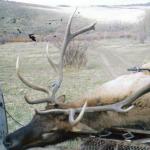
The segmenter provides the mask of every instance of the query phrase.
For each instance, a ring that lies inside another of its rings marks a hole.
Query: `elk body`
[[[60,57],[60,61],[57,65],[51,60],[48,53],[47,53],[48,60],[54,71],[58,73],[58,80],[54,82],[52,86],[51,93],[49,88],[42,87],[38,85],[35,85],[27,81],[20,73],[19,58],[17,60],[16,66],[17,74],[21,81],[32,89],[44,92],[48,95],[47,98],[40,99],[34,100],[30,100],[26,94],[25,99],[29,104],[33,104],[46,103],[45,110],[36,110],[32,120],[29,124],[8,135],[6,138],[5,143],[9,150],[16,150],[25,149],[29,147],[38,146],[43,146],[49,144],[54,144],[70,139],[88,134],[96,133],[100,131],[104,128],[109,128],[115,126],[132,126],[141,125],[145,129],[150,129],[150,94],[148,93],[150,90],[150,75],[148,71],[138,72],[126,75],[121,76],[98,87],[90,93],[86,93],[75,101],[71,102],[65,102],[65,97],[64,95],[56,97],[57,92],[60,87],[63,80],[63,59],[67,46],[72,39],[78,35],[90,30],[94,30],[95,24],[93,24],[78,31],[74,33],[71,33],[70,30],[73,14],[70,19],[68,23],[63,45],[62,50]],[[145,65],[144,68],[146,69],[150,69],[150,65]],[[47,47],[47,52],[48,52],[48,45]]]

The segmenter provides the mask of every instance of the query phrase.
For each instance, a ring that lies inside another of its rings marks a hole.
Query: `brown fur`
[[[85,93],[84,96],[83,96],[77,100],[71,101],[73,102],[61,103],[59,107],[60,108],[75,108],[82,107],[87,100],[88,106],[104,105],[108,104],[112,104],[122,100],[129,96],[136,91],[144,86],[148,83],[150,82],[150,76],[140,72],[140,73],[131,74],[127,75],[122,75],[124,76],[119,77],[114,80],[107,82],[93,90],[93,92]],[[143,96],[139,99],[143,102],[141,103],[145,103],[146,100],[149,99],[150,95],[150,94],[147,94]],[[148,103],[146,103],[146,105],[150,105],[149,100]],[[139,100],[136,101],[139,102]],[[143,105],[145,104],[140,104]]]
[[[150,76],[146,74],[144,73],[146,72],[140,72],[138,73],[131,74],[127,75],[124,75],[106,83],[105,83],[99,87],[97,87],[94,91],[83,96],[78,100],[77,100],[63,104],[60,105],[60,108],[75,108],[82,107],[87,100],[89,106],[104,105],[111,104],[115,103],[124,99],[144,86],[148,83],[150,83]],[[108,128],[114,126],[118,126],[133,125],[137,123],[137,122],[150,123],[150,94],[148,93],[144,95],[138,99],[134,102],[135,106],[132,110],[127,113],[119,113],[110,111],[106,112],[92,113],[85,115],[82,122],[83,123],[87,125],[91,128],[98,130],[105,128]]]

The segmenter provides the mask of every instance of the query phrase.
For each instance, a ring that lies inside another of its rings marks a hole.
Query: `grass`
[[[0,1],[0,35],[9,35],[13,34],[13,36],[20,36],[18,31],[17,30],[18,27],[20,29],[22,33],[21,34],[25,35],[29,33],[44,34],[56,31],[57,27],[60,26],[60,21],[59,23],[55,23],[49,24],[50,21],[48,20],[53,19],[58,19],[61,17],[59,13],[59,16],[58,13],[49,8],[49,9],[47,12],[45,8],[45,10],[36,9],[35,10],[36,6],[21,4],[13,2]]]
[[[46,43],[43,42],[39,43],[8,43],[4,45],[0,45],[0,83],[2,87],[4,95],[6,106],[7,109],[12,116],[21,123],[25,125],[31,120],[34,114],[34,107],[39,109],[45,106],[43,105],[30,105],[25,102],[24,97],[25,93],[28,93],[32,99],[40,98],[47,96],[42,93],[37,91],[32,90],[25,86],[17,77],[15,70],[15,65],[17,56],[20,56],[21,71],[24,77],[34,83],[44,86],[49,86],[52,81],[56,79],[56,75],[48,63],[45,52]],[[125,70],[129,67],[134,66],[138,64],[142,64],[149,61],[150,57],[149,49],[150,45],[149,43],[141,44],[133,40],[125,39],[107,39],[105,40],[97,41],[92,41],[88,48],[87,54],[88,60],[87,66],[79,70],[76,70],[72,68],[65,68],[64,73],[64,80],[58,95],[62,94],[66,94],[67,101],[76,100],[82,95],[88,91],[92,91],[95,87],[100,85],[104,82],[114,78],[122,74],[129,73]],[[77,149],[81,142],[81,140],[76,140],[74,141],[70,141],[57,145],[58,149],[60,147],[66,149]],[[8,119],[9,133],[19,128],[20,126],[14,122],[9,116]],[[59,54],[59,50],[52,45],[51,46],[50,53],[53,60],[57,61]],[[55,149],[51,146],[47,148]]]
[[[40,92],[32,91],[23,84],[22,83],[17,77],[15,71],[15,62],[18,55],[20,56],[21,62],[21,67],[22,73],[26,78],[34,83],[39,84],[44,86],[48,86],[51,82],[55,75],[49,65],[46,58],[45,53],[45,47],[46,43],[39,43],[35,45],[36,44],[30,43],[16,43],[12,44],[0,45],[0,71],[1,69],[0,75],[0,79],[2,83],[2,86],[4,93],[7,108],[14,117],[18,120],[24,124],[28,122],[32,117],[34,106],[26,104],[26,103],[23,98],[23,97],[26,92],[30,93],[30,95],[34,98],[42,96],[47,96],[45,95],[41,95],[41,93]],[[78,94],[83,92],[86,87],[90,87],[92,83],[88,76],[86,78],[87,70],[83,69],[81,72],[72,70],[71,72],[70,69],[65,71],[65,75],[64,82],[62,86],[63,91],[62,89],[60,92],[66,94],[68,100],[72,99],[73,97],[76,98]],[[12,131],[14,130],[19,127],[15,125],[11,119],[9,121],[9,130]],[[83,86],[80,90],[80,84],[84,85]],[[83,84],[84,81],[87,84]],[[55,50],[50,52],[55,52]],[[74,93],[74,96],[71,94]],[[74,78],[74,80],[71,79]]]
[[[4,45],[0,45],[0,81],[4,94],[6,105],[7,110],[20,122],[24,124],[28,123],[31,119],[34,113],[34,107],[39,108],[44,106],[34,105],[30,105],[25,102],[23,97],[25,93],[29,93],[33,100],[34,99],[47,96],[40,92],[31,90],[22,83],[17,77],[15,70],[15,63],[17,56],[20,56],[21,62],[20,62],[22,74],[29,80],[34,83],[45,86],[49,86],[52,81],[56,79],[56,75],[48,64],[45,53],[45,49],[46,43],[9,43]],[[122,74],[127,73],[126,69],[133,66],[137,64],[142,64],[150,59],[150,53],[149,51],[150,43],[140,44],[135,41],[131,40],[126,40],[114,39],[116,40],[111,40],[93,41],[88,50],[88,63],[86,67],[80,70],[76,70],[67,68],[64,71],[64,80],[61,88],[58,94],[66,94],[68,101],[73,100],[77,100],[79,96],[88,91],[108,80],[112,79]],[[8,118],[9,130],[10,132],[17,129],[19,126],[13,122],[10,118]],[[52,46],[50,52],[53,59],[56,59],[59,54],[59,52],[56,48]],[[103,63],[103,59],[105,60]]]

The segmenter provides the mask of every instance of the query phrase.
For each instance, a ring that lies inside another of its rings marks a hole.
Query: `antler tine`
[[[90,30],[95,30],[95,28],[96,22],[92,24],[79,30],[76,32],[72,33],[72,38],[73,38],[79,35],[80,34],[81,34]]]
[[[47,58],[49,63],[56,73],[58,73],[58,64],[56,64],[51,60],[48,50],[48,45],[47,43],[46,50]]]
[[[128,97],[122,101],[119,102],[114,104],[101,106],[92,107],[88,107],[86,108],[86,112],[106,111],[110,111],[123,112],[121,113],[127,112],[133,108],[135,106],[132,103],[138,99],[140,97],[149,92],[150,92],[150,83],[148,84],[134,93],[132,94]],[[127,108],[122,108],[126,106],[127,106]]]
[[[64,43],[66,39],[65,38],[68,38],[70,36],[71,32],[71,26],[73,18],[73,17],[75,14],[77,10],[77,7],[71,16],[70,16],[66,29],[66,31],[64,41]]]
[[[72,109],[70,110],[69,119],[69,124],[70,122],[71,126],[75,126],[76,124],[80,122],[80,121],[83,117],[87,104],[87,102],[84,103],[86,104],[84,104],[80,113],[76,119],[74,119],[75,113],[76,113],[74,109]]]
[[[131,104],[138,99],[140,97],[149,92],[150,92],[150,83],[148,83],[148,84],[140,89],[136,92],[132,94],[128,97],[122,101],[117,103],[116,102],[116,107],[114,103],[114,111],[115,109],[121,112],[128,111],[128,108],[130,110],[131,109],[135,106]],[[122,108],[125,106],[129,106],[130,104],[131,106],[125,109]]]
[[[127,112],[133,108],[135,106],[131,104],[138,99],[140,97],[149,92],[150,92],[150,83],[148,84],[142,88],[140,89],[136,92],[132,94],[127,98],[122,101],[121,101],[117,103],[108,105],[100,106],[90,107],[86,107],[85,111],[84,111],[85,113],[92,112],[109,111],[123,112],[121,113]],[[62,113],[69,113],[67,112],[71,109],[54,109],[54,110],[38,111],[37,112],[37,113],[42,115],[44,114],[59,113],[57,114]],[[77,108],[72,110],[76,112],[76,113],[79,112],[77,113],[81,112],[81,109],[83,108]],[[122,108],[129,105],[132,105],[126,108]]]
[[[29,104],[39,104],[44,103],[48,103],[52,100],[48,97],[49,98],[37,99],[33,101],[32,99],[32,102],[26,94],[24,97],[25,101]],[[55,105],[53,104],[51,104],[51,105]],[[50,104],[49,104],[49,105],[50,105]]]
[[[19,60],[19,56],[17,57],[16,66],[16,71],[17,75],[22,82],[27,86],[35,90],[41,91],[49,95],[49,93],[48,89],[45,88],[31,83],[24,78],[20,73],[20,67]]]

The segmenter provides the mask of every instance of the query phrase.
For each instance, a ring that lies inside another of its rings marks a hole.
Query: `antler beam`
[[[47,58],[49,63],[56,73],[58,73],[58,64],[56,64],[51,60],[48,50],[48,43],[46,47],[46,52]]]
[[[60,58],[59,66],[58,67],[58,71],[59,75],[58,79],[55,83],[53,87],[53,89],[51,99],[53,99],[53,102],[56,102],[55,96],[57,92],[60,87],[63,80],[63,74],[64,60],[64,56],[68,45],[71,40],[77,36],[81,34],[91,30],[95,30],[95,25],[96,23],[93,24],[82,29],[81,29],[78,31],[74,33],[71,33],[71,25],[73,17],[77,9],[76,9],[74,13],[71,16],[68,22],[68,24],[66,30],[64,39],[61,53]]]
[[[50,94],[49,90],[45,88],[34,84],[26,80],[20,73],[20,67],[19,58],[18,56],[16,63],[16,71],[17,75],[22,82],[27,86],[35,90],[37,90],[45,93],[49,95]]]
[[[82,108],[80,108],[77,110],[71,108],[67,109],[52,109],[51,112],[41,111],[35,109],[35,112],[38,114],[43,115],[51,113],[55,113],[60,114],[64,113],[69,115],[69,122],[71,126],[75,126],[76,124],[80,122],[80,121],[83,117],[85,111],[86,109],[87,103],[86,101]],[[75,120],[74,118],[76,117],[74,117],[77,112],[80,114],[78,116]]]

